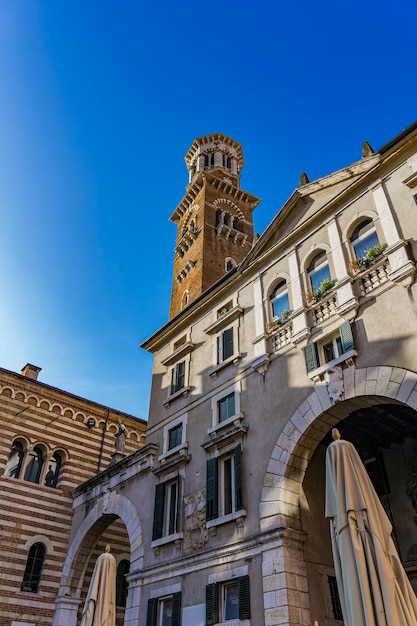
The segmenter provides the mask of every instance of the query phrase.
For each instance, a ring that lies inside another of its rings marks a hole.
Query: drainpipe
[[[105,422],[103,426],[103,429],[101,441],[99,453],[98,463],[97,470],[97,475],[100,471],[101,463],[104,444],[104,440],[106,429],[107,431],[107,426],[110,412],[108,408]]]

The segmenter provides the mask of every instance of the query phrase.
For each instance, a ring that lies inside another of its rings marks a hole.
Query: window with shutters
[[[333,366],[343,362],[349,358],[356,355],[353,335],[350,321],[345,321],[339,328],[338,332],[319,341],[310,343],[303,348],[306,367],[308,374],[319,374],[323,373]]]
[[[156,485],[153,528],[153,532],[152,537],[153,541],[163,538],[170,537],[174,540],[178,533],[179,492],[180,486],[179,477]]]
[[[222,363],[232,357],[234,353],[234,331],[233,326],[221,332],[217,339],[217,362],[218,364]]]
[[[249,575],[243,575],[231,580],[212,582],[206,586],[206,625],[208,626],[241,620],[250,619],[250,600]]]
[[[232,363],[236,365],[241,357],[239,350],[239,319],[243,312],[243,308],[233,303],[230,299],[224,303],[220,308],[213,312],[216,316],[215,320],[206,328],[204,332],[212,336],[213,356],[214,365],[209,375],[213,378],[217,377],[218,372]]]
[[[159,597],[148,599],[146,626],[181,626],[181,592],[177,592],[170,595]]]
[[[185,387],[185,361],[177,363],[175,367],[171,371],[171,391],[170,389],[171,395],[176,393]]]
[[[207,462],[206,505],[206,513],[207,527],[213,526],[243,517],[247,514],[243,507],[242,461],[242,449],[240,443],[236,447],[221,456],[217,456],[210,459]]]
[[[161,362],[162,365],[167,367],[167,377],[169,377],[167,381],[167,397],[164,403],[167,407],[175,398],[188,395],[190,388],[188,384],[190,372],[191,358],[191,354],[194,349],[194,344],[187,340],[187,336],[182,336],[173,343],[173,351],[165,358]]]

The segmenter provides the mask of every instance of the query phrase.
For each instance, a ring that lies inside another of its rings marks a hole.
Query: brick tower
[[[177,231],[171,301],[170,318],[174,316],[230,270],[241,262],[251,249],[254,238],[252,212],[260,202],[258,198],[240,189],[240,172],[244,165],[242,149],[238,142],[220,133],[217,133],[196,139],[185,156],[189,179],[185,196],[177,207],[170,219],[177,224]]]

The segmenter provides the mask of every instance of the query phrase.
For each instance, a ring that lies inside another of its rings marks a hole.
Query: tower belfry
[[[170,313],[171,319],[175,315],[234,267],[239,264],[251,249],[254,235],[252,213],[261,200],[240,188],[240,173],[244,163],[241,145],[234,140],[220,133],[196,138],[185,156],[189,177],[186,193],[170,218],[177,226],[177,234],[175,251]]]

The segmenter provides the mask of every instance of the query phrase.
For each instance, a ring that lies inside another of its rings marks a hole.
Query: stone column
[[[58,596],[55,601],[55,612],[52,624],[52,626],[76,626],[77,620],[77,614],[80,603],[81,605],[81,600],[64,595],[65,596]]]
[[[287,528],[281,528],[271,541],[267,542],[263,554],[262,570],[265,626],[275,626],[281,624],[287,626],[306,626],[312,624],[310,610],[306,568],[303,547],[305,536],[303,532]]]
[[[296,344],[309,337],[310,330],[307,324],[307,317],[304,309],[300,271],[297,252],[295,248],[288,254],[288,258],[290,279],[290,294],[291,300],[290,305],[292,306],[293,314],[293,336],[292,341]]]
[[[137,574],[131,574],[126,577],[129,585],[127,599],[127,603],[125,611],[124,626],[137,626],[139,622],[140,599],[142,587]]]
[[[358,300],[353,293],[352,284],[348,275],[345,255],[343,250],[341,237],[336,219],[332,218],[327,224],[327,227],[335,276],[337,283],[337,313],[350,319],[355,318],[359,305]]]
[[[267,345],[265,337],[265,312],[263,298],[263,291],[261,277],[259,276],[253,281],[253,296],[255,320],[255,338],[253,341],[254,346],[255,358],[251,365],[255,369],[261,374],[265,374],[269,364],[269,354],[267,349]]]
[[[413,283],[415,272],[415,264],[409,259],[405,248],[407,244],[400,236],[382,181],[378,181],[371,189],[386,241],[388,245],[386,252],[390,261],[391,271],[388,275],[389,279],[398,284],[404,287],[408,287]]]

